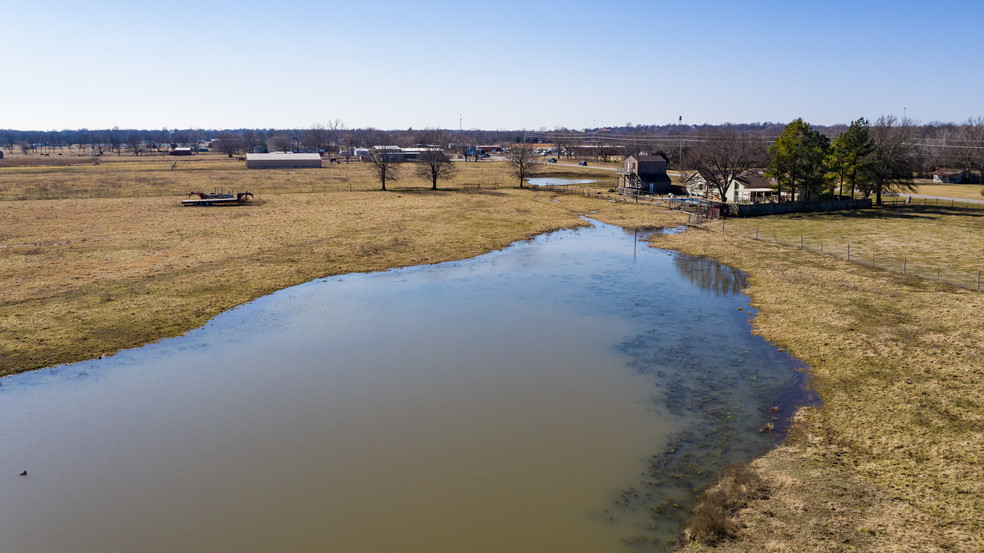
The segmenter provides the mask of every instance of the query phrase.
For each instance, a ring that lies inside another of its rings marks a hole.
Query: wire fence
[[[905,196],[906,199],[884,199],[882,205],[886,207],[915,206],[931,206],[955,208],[978,210],[984,210],[984,199],[976,201],[975,200],[940,197],[921,197]]]
[[[870,245],[835,240],[828,237],[802,234],[792,235],[761,227],[753,222],[723,219],[706,223],[705,228],[744,238],[762,241],[828,255],[861,265],[920,278],[937,281],[960,287],[979,291],[982,290],[982,270],[970,270],[933,264],[911,258],[907,255],[884,251]]]

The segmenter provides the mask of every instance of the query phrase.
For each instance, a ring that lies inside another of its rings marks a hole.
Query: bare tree
[[[262,144],[263,140],[261,134],[254,130],[250,129],[245,129],[242,134],[242,138],[244,150],[248,153],[252,153],[254,149]]]
[[[216,149],[220,152],[226,154],[230,159],[234,155],[243,151],[244,145],[244,140],[239,136],[229,133],[223,133],[218,136],[215,145]]]
[[[451,159],[443,149],[431,146],[424,150],[421,154],[416,169],[416,173],[419,177],[430,179],[432,183],[432,190],[437,190],[437,182],[439,178],[446,179],[451,177],[456,173],[457,168]]]
[[[278,134],[268,138],[267,142],[267,146],[270,151],[277,151],[286,153],[290,151],[292,146],[293,142],[289,136],[285,134]]]
[[[536,154],[530,144],[524,141],[520,144],[514,145],[509,151],[507,155],[507,162],[512,172],[519,180],[520,188],[523,188],[526,179],[535,175],[542,166],[538,162]]]
[[[327,126],[327,150],[329,153],[334,152],[340,152],[341,148],[341,141],[340,136],[345,127],[341,120],[337,119],[329,120]]]
[[[134,154],[135,155],[139,155],[143,148],[143,144],[140,136],[136,133],[132,133],[127,136],[127,143]]]
[[[301,143],[304,149],[321,153],[324,152],[329,144],[329,132],[326,126],[319,123],[304,131],[301,136]]]
[[[691,168],[699,172],[708,185],[716,190],[721,200],[726,201],[728,190],[734,185],[741,174],[764,163],[765,151],[761,142],[744,133],[740,134],[733,130],[715,132],[705,141],[698,144],[688,152]]]
[[[393,181],[397,179],[400,160],[394,155],[392,151],[379,147],[372,142],[373,138],[369,138],[370,142],[368,142],[369,158],[375,172],[381,183],[381,190],[385,191],[387,180]]]
[[[205,136],[205,132],[201,129],[196,128],[192,128],[187,131],[187,137],[189,144],[192,148],[192,152],[196,155],[198,154],[200,143]]]
[[[904,118],[900,120],[894,116],[881,116],[870,129],[870,135],[874,149],[865,159],[861,170],[864,172],[869,188],[864,190],[866,198],[871,192],[875,193],[877,206],[882,204],[882,195],[887,192],[909,191],[914,190],[913,181],[913,174],[916,164],[915,149],[913,145],[914,129],[911,120]]]
[[[971,118],[960,130],[959,135],[960,141],[958,149],[959,153],[957,157],[960,161],[961,168],[969,171],[978,170],[981,172],[982,182],[984,182],[984,117]]]

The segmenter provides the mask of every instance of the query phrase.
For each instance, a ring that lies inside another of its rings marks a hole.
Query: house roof
[[[641,163],[644,162],[668,162],[663,156],[659,155],[639,155],[637,156],[629,156],[629,157]]]
[[[752,170],[741,174],[736,179],[746,188],[754,188],[758,189],[771,187],[771,181],[765,177],[762,170]]]
[[[246,155],[247,161],[260,160],[292,161],[303,160],[320,160],[321,156],[316,153],[247,153]]]

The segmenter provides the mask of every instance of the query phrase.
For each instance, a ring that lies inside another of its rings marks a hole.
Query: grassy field
[[[755,321],[756,331],[810,365],[813,385],[822,398],[822,407],[800,410],[794,430],[784,445],[750,465],[758,485],[750,492],[735,495],[727,506],[739,514],[721,527],[737,537],[716,545],[690,545],[690,551],[983,551],[984,547],[984,379],[984,297],[981,293],[852,263],[820,253],[723,232],[713,225],[679,235],[657,235],[655,245],[712,257],[751,273],[749,293],[759,314]],[[951,257],[954,264],[971,267],[982,260],[978,241],[984,214],[972,213],[871,211],[851,214],[824,214],[762,218],[757,223],[765,228],[780,228],[792,234],[820,232],[865,236],[884,247]]]
[[[932,183],[932,181],[917,181],[917,187],[913,193],[922,195],[979,200],[984,200],[984,187],[981,185]]]
[[[705,228],[751,238],[799,247],[846,259],[849,251],[851,260],[892,271],[941,280],[966,287],[976,287],[977,272],[984,271],[984,251],[980,246],[980,237],[984,232],[984,210],[915,205],[910,207],[856,211],[784,215],[744,219],[730,219],[723,225],[719,222],[705,223]]]
[[[391,184],[391,192],[380,192],[366,164],[336,165],[319,170],[245,171],[238,162],[218,158],[187,161],[187,169],[164,169],[157,160],[134,158],[96,166],[0,169],[0,192],[15,197],[52,196],[60,199],[0,201],[0,282],[5,292],[0,304],[0,375],[98,356],[181,333],[198,326],[220,312],[277,289],[323,276],[471,257],[545,231],[586,224],[578,217],[589,211],[627,225],[650,226],[678,223],[678,214],[656,214],[652,208],[623,205],[579,195],[515,189],[504,165],[490,162],[469,163],[442,189],[431,191],[427,182],[409,177]],[[257,197],[251,206],[205,209],[180,207],[180,199],[191,190],[251,190]]]

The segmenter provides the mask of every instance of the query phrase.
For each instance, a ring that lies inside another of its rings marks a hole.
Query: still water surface
[[[528,178],[527,181],[531,186],[563,186],[581,184],[587,184],[595,182],[597,181],[594,179],[573,179],[550,177],[536,177],[532,178]]]
[[[770,405],[803,402],[802,377],[796,362],[749,333],[747,299],[738,293],[742,275],[720,264],[645,247],[619,228],[598,224],[592,228],[554,233],[467,261],[325,279],[284,290],[226,313],[191,333],[106,358],[0,379],[0,552],[200,551],[489,552],[515,551],[564,552],[622,551],[669,539],[691,505],[694,487],[704,485],[721,463],[761,453],[776,437],[758,433]]]

